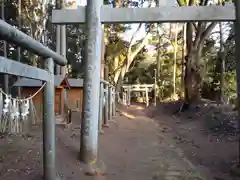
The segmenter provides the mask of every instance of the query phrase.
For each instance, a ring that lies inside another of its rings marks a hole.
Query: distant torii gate
[[[101,48],[102,34],[102,24],[131,23],[145,23],[180,22],[203,21],[236,21],[236,49],[240,49],[240,0],[235,0],[235,6],[232,4],[224,6],[218,6],[214,5],[210,6],[194,6],[172,7],[137,8],[113,8],[108,5],[107,6],[103,5],[103,0],[87,0],[87,7],[81,7],[74,10],[69,10],[65,9],[61,10],[54,10],[52,14],[52,22],[56,24],[76,24],[87,23],[87,40],[86,49],[87,49],[85,62],[84,79],[84,102],[83,119],[84,131],[81,131],[81,145],[80,156],[83,161],[89,164],[96,162],[98,147],[98,120],[100,81]],[[238,89],[240,89],[240,61],[237,62]],[[240,51],[236,51],[236,59],[240,59]],[[240,91],[238,91],[238,97],[240,97]]]
[[[154,91],[154,96],[156,96],[156,84],[127,84],[122,86],[123,90],[123,104],[126,105],[130,106],[131,104],[131,92],[141,92],[145,94],[145,99],[146,107],[150,106],[149,105],[149,98],[148,93]],[[156,97],[152,98],[155,99],[156,99]]]

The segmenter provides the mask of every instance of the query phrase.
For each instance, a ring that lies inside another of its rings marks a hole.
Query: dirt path
[[[106,133],[101,140],[102,151],[101,158],[106,159],[107,173],[106,179],[122,180],[121,179],[131,180],[133,179],[146,180],[169,180],[194,179],[196,180],[201,179],[199,175],[192,166],[182,155],[180,151],[178,151],[166,141],[160,132],[158,127],[151,119],[141,116],[132,117],[124,113],[121,118],[118,118],[117,126],[113,125],[110,129],[106,130]],[[108,150],[103,147],[109,146]],[[124,116],[128,116],[128,118],[124,117]]]
[[[110,128],[104,129],[104,135],[101,135],[100,142],[100,159],[103,161],[106,168],[106,173],[103,179],[112,180],[131,180],[135,179],[142,180],[167,180],[196,179],[194,180],[202,179],[189,161],[185,158],[180,150],[168,143],[163,135],[159,130],[158,125],[150,119],[145,116],[132,116],[130,111],[135,109],[129,109],[117,116],[115,123],[111,123]],[[79,140],[79,130],[78,128],[74,131],[73,129],[74,139]]]
[[[110,128],[106,128],[104,133],[100,138],[100,150],[99,154],[101,162],[101,170],[105,170],[105,175],[93,177],[84,175],[82,167],[77,160],[78,151],[80,142],[79,137],[79,122],[78,118],[74,118],[72,130],[64,130],[58,127],[56,132],[57,136],[57,160],[58,174],[61,179],[70,180],[98,180],[96,179],[108,180],[183,180],[187,179],[196,180],[202,179],[190,162],[184,157],[182,152],[174,146],[169,143],[164,134],[159,129],[158,125],[149,118],[140,114],[137,116],[132,116],[130,111],[135,109],[128,109],[127,111],[117,115],[115,123],[110,123]],[[39,127],[35,127],[32,138],[12,137],[2,138],[0,141],[1,148],[0,175],[0,180],[15,180],[19,179],[30,180],[40,180],[42,172],[41,162],[41,135]]]

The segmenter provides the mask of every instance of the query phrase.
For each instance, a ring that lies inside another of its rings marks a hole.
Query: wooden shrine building
[[[82,107],[83,87],[83,79],[77,79],[69,78],[59,75],[55,75],[54,77],[55,93],[55,102],[54,106],[55,116],[58,117],[62,117],[64,114],[64,105],[65,101],[67,103],[69,108],[75,111],[82,111]],[[22,97],[28,97],[36,93],[38,90],[42,85],[42,81],[31,79],[25,78],[21,78],[21,79],[15,82],[13,86],[16,87],[21,87]],[[41,90],[33,99],[33,103],[35,107],[37,114],[40,119],[42,119],[43,111],[43,90]]]

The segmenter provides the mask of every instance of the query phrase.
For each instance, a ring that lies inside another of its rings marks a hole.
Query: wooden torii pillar
[[[222,6],[213,5],[211,6],[193,6],[171,7],[137,8],[113,8],[108,5],[102,5],[102,0],[88,0],[87,6],[72,10],[53,10],[52,17],[52,22],[56,24],[79,24],[87,22],[87,49],[85,66],[84,93],[84,126],[81,134],[83,138],[81,144],[84,152],[82,155],[85,162],[89,164],[92,164],[96,162],[98,149],[98,120],[100,79],[101,63],[101,39],[102,34],[100,29],[103,24],[135,23],[157,23],[170,22],[168,23],[199,21],[236,21],[236,45],[239,50],[240,46],[240,0],[235,0],[236,9],[233,4]],[[237,61],[237,68],[238,82],[240,82],[240,61]],[[240,59],[240,50],[237,53],[237,59]],[[238,89],[240,89],[240,83],[238,83]],[[238,96],[240,97],[240,91],[238,91]],[[239,102],[240,105],[240,98]]]

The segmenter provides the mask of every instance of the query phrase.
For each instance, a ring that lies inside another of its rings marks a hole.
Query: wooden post
[[[125,105],[126,107],[127,103],[127,99],[125,90],[124,89],[123,96],[123,105]]]
[[[0,123],[2,119],[2,115],[3,101],[3,96],[1,91],[2,89],[0,87]]]
[[[146,95],[145,93],[146,99],[146,105],[148,108],[149,104],[148,91],[148,89],[149,88],[145,87],[145,91]]]
[[[153,92],[154,92],[153,97],[153,105],[156,106],[157,100],[157,72],[155,68],[154,73],[154,79]]]
[[[109,85],[108,90],[108,98],[109,96],[108,101],[109,101],[108,104],[109,109],[108,120],[110,120],[111,122],[112,118],[112,89],[111,85]]]
[[[116,88],[113,88],[113,117],[117,116],[116,115],[116,101],[117,103],[116,98]]]
[[[26,132],[25,133],[27,136],[30,135],[31,128],[32,126],[32,121],[31,116],[30,112],[31,114],[30,107],[30,101],[32,100],[28,100],[29,102],[29,113],[28,117],[23,118],[24,122],[23,120],[24,124],[24,128]]]
[[[109,111],[108,106],[109,108],[108,102],[109,104],[108,97],[108,85],[106,84],[105,83],[104,94],[105,103],[104,108],[104,113],[103,126],[105,127],[109,127],[108,120],[108,113]]]
[[[131,87],[132,86],[128,85],[127,94],[127,105],[130,106],[131,106]]]
[[[28,117],[32,124],[36,124],[36,122],[34,116],[34,112],[32,99],[30,99],[29,106],[29,117]]]

